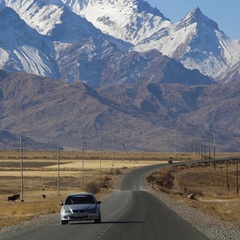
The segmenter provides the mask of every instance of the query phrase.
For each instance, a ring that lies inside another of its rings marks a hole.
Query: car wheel
[[[94,222],[97,223],[101,223],[101,215],[99,215],[98,219],[95,219]]]
[[[68,223],[68,221],[66,220],[61,220],[61,225],[69,224]]]

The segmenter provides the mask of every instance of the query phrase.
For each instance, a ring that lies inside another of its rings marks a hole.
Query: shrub
[[[111,169],[109,173],[109,174],[113,175],[117,175],[121,174],[121,170],[117,168],[118,169]]]
[[[155,177],[150,175],[151,176],[149,176],[146,178],[147,182],[152,183],[154,180],[155,182]]]
[[[88,192],[95,194],[99,192],[101,188],[99,183],[95,182],[92,181],[92,182],[87,183],[85,186],[85,190]]]
[[[112,177],[106,176],[100,179],[100,187],[103,188],[108,188],[109,186],[110,180],[111,182],[111,178]]]
[[[175,177],[174,176],[172,173],[172,171],[168,171],[162,178],[159,178],[161,179],[157,181],[157,184],[162,187],[165,187],[169,189],[172,189],[174,184],[173,183]]]

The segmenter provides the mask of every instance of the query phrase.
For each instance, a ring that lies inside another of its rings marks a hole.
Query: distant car
[[[66,224],[70,222],[68,221],[87,221],[94,220],[95,223],[101,223],[101,211],[100,207],[101,201],[97,201],[95,197],[92,193],[86,193],[88,192],[84,193],[77,193],[71,194],[66,198],[65,203],[60,203],[62,206],[60,214],[60,221],[61,225],[65,225]]]

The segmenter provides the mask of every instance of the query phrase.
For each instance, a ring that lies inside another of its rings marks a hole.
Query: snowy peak
[[[138,10],[140,13],[143,12],[152,14],[156,16],[158,16],[162,18],[170,21],[169,19],[165,18],[165,16],[156,8],[151,7],[149,3],[145,1],[139,0],[138,1]]]
[[[35,30],[28,26],[17,14],[12,8],[6,7],[0,11],[0,19],[4,19],[4,22],[0,21],[1,36],[0,41],[0,52],[1,58],[0,65],[0,69],[4,69],[10,71],[16,71],[32,73],[39,75],[58,78],[59,76],[58,69],[54,60],[51,56],[51,52],[53,52],[53,45],[46,37],[41,35]]]
[[[7,4],[16,11],[17,11],[21,18],[25,20],[30,27],[37,30],[40,34],[50,36],[52,40],[56,41],[69,42],[76,42],[85,38],[89,38],[93,36],[97,37],[102,34],[100,30],[96,29],[92,24],[85,19],[70,10],[69,7],[65,6],[61,0],[52,0],[48,1],[40,0],[16,1],[8,0]]]
[[[198,7],[193,10],[193,11],[188,14],[187,15],[181,22],[183,24],[190,25],[194,23],[195,23],[199,24],[213,27],[215,30],[219,30],[218,28],[218,24],[203,14],[199,7]]]
[[[134,50],[143,52],[154,48],[168,56],[176,59],[182,63],[186,68],[193,69],[198,69],[202,74],[210,76],[219,81],[221,77],[229,68],[229,67],[239,61],[240,57],[240,42],[232,40],[219,30],[217,23],[205,16],[199,8],[196,8],[180,21],[164,29],[161,29],[148,38],[146,38],[135,46]]]
[[[103,0],[95,1],[97,0],[82,1],[84,0],[76,1],[72,1],[62,0],[69,6],[71,10],[80,15],[85,17],[89,21],[96,27],[100,29],[104,33],[133,44],[135,44],[139,42],[145,38],[150,36],[156,31],[160,29],[168,26],[172,24],[171,21],[164,17],[158,10],[153,8],[146,2],[142,0]]]

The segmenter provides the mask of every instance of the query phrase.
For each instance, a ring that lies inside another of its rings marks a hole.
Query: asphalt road
[[[96,224],[88,222],[81,222],[71,223],[67,225],[61,226],[58,221],[47,225],[39,226],[34,229],[22,232],[9,239],[16,240],[83,240],[94,240],[98,239],[109,240],[139,240],[143,239],[154,240],[185,240],[189,239],[194,240],[206,240],[207,238],[196,230],[189,224],[167,207],[158,199],[146,191],[142,190],[141,185],[144,176],[156,168],[156,166],[150,166],[142,168],[135,169],[124,176],[118,189],[108,197],[102,201],[102,224]]]

